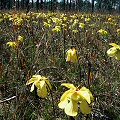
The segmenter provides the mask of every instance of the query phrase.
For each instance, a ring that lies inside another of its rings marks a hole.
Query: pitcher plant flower
[[[109,45],[114,46],[110,48],[107,52],[107,53],[110,57],[114,57],[118,60],[120,60],[120,45],[118,45],[114,43],[110,43]]]
[[[59,108],[64,109],[65,113],[70,116],[76,116],[78,112],[78,103],[80,103],[80,108],[82,113],[85,114],[89,114],[91,111],[91,107],[90,109],[89,105],[93,99],[92,92],[91,94],[90,90],[85,87],[82,87],[80,90],[78,85],[78,87],[76,87],[72,84],[68,83],[65,83],[61,84],[61,85],[66,87],[70,89],[63,93],[63,94],[60,99],[60,103],[58,104]]]
[[[34,90],[34,86],[38,87],[37,88],[37,95],[42,98],[45,98],[50,90],[52,89],[52,87],[49,81],[46,77],[39,75],[33,75],[31,79],[27,81],[26,85],[32,84],[30,92],[32,92]]]
[[[18,39],[18,41],[22,42],[23,41],[23,37],[19,35],[17,39]]]
[[[120,28],[116,30],[118,31],[117,32],[118,36],[120,36]]]
[[[11,46],[14,50],[15,48],[16,50],[17,44],[16,42],[7,42],[7,45]]]
[[[61,27],[60,26],[56,26],[51,30],[54,32],[60,32],[61,31]]]
[[[72,48],[67,51],[67,55],[66,62],[70,61],[71,62],[75,63],[78,59],[77,54],[77,50],[74,48]]]
[[[82,28],[86,27],[85,26],[85,24],[83,23],[79,23],[79,27]]]
[[[99,33],[103,36],[109,35],[107,34],[109,33],[105,30],[101,29],[97,32]]]
[[[11,46],[13,49],[16,49],[19,44],[19,42],[22,42],[23,41],[23,37],[19,35],[17,39],[18,41],[13,42],[11,41],[7,42],[7,45]]]

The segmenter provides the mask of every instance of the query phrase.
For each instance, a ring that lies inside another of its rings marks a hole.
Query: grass
[[[107,56],[106,51],[110,48],[109,43],[114,42],[120,45],[120,37],[116,30],[120,28],[119,23],[120,16],[118,15],[85,14],[77,13],[78,14],[70,13],[53,13],[49,12],[43,13],[44,12],[35,13],[35,12],[25,15],[24,12],[18,12],[14,15],[15,11],[10,11],[3,13],[1,10],[0,17],[0,41],[1,55],[0,71],[1,75],[0,82],[0,102],[4,100],[13,96],[16,96],[16,98],[0,103],[0,117],[4,120],[14,119],[21,120],[34,120],[36,119],[41,120],[42,118],[46,120],[50,120],[54,118],[58,119],[69,119],[68,115],[65,115],[64,111],[58,108],[59,100],[62,94],[66,89],[60,86],[63,82],[71,83],[77,86],[79,85],[89,87],[95,99],[91,105],[92,111],[88,118],[83,116],[80,111],[75,118],[77,120],[82,119],[80,118],[91,120],[119,120],[120,118],[119,113],[120,115],[120,94],[119,89],[120,81],[120,62],[115,59]],[[25,85],[28,80],[36,73],[46,76],[50,81],[53,87],[52,91],[52,98],[50,93],[46,99],[39,98],[34,90],[31,94],[30,87]],[[73,44],[78,51],[78,57],[79,59],[77,63],[70,63],[65,61],[66,56],[66,52]],[[24,38],[16,50],[6,44],[7,42],[12,41],[17,41],[18,34]],[[92,76],[91,81],[89,86],[88,84],[88,71],[89,67],[87,61],[88,59],[91,63],[91,68]],[[106,30],[108,34],[105,36],[97,32],[101,29]],[[61,26],[59,32],[53,31],[54,26]],[[83,28],[79,27],[79,23],[84,23],[85,27]],[[49,27],[43,23],[46,22],[51,25]],[[85,21],[86,18],[90,18],[90,21]],[[77,32],[73,32],[73,30],[77,30]],[[109,21],[109,17],[111,20]]]

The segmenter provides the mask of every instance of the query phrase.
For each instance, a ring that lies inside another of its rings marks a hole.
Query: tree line
[[[120,13],[120,0],[35,0],[37,1],[31,0],[32,1],[28,0],[0,0],[0,7],[1,11],[3,9],[13,9],[14,7],[19,10],[23,10],[26,9],[27,11],[27,12],[32,9],[39,10],[49,10],[53,11],[57,10],[74,11],[78,11],[85,12],[89,11],[90,13],[90,10],[93,14],[94,11],[105,12],[111,12],[116,11]]]

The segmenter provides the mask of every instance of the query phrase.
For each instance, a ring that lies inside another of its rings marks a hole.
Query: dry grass
[[[10,20],[10,18],[14,18],[5,13],[1,13],[0,24],[0,29],[1,61],[1,65],[0,92],[0,102],[4,100],[6,101],[0,104],[0,117],[4,120],[42,120],[43,117],[46,120],[51,120],[54,118],[63,120],[65,119],[69,119],[67,115],[62,110],[58,108],[59,99],[62,94],[66,89],[60,86],[62,82],[67,82],[72,83],[77,86],[79,85],[89,87],[95,98],[93,103],[91,105],[92,111],[88,118],[82,116],[81,111],[75,118],[76,120],[80,120],[81,118],[91,120],[120,120],[120,93],[119,89],[120,85],[120,62],[114,59],[107,56],[106,51],[110,48],[109,43],[114,42],[120,45],[120,37],[117,33],[117,29],[120,27],[119,22],[120,16],[116,15],[84,14],[77,13],[77,14],[70,13],[64,14],[64,17],[62,17],[62,13],[31,13],[26,17],[20,12],[18,16],[22,16],[22,21],[20,22],[20,26],[15,26],[13,21]],[[39,98],[35,91],[30,94],[30,88],[25,85],[26,81],[33,75],[37,73],[46,76],[50,80],[53,87],[52,91],[52,97],[54,101],[54,109],[53,106],[53,102],[51,98],[51,94],[50,93],[46,99]],[[69,49],[71,45],[74,45],[78,52],[79,61],[74,64],[65,62],[66,53],[67,49]],[[14,50],[5,44],[9,41],[16,41],[19,34],[24,37],[23,42],[19,44],[18,50]],[[92,76],[90,86],[88,86],[88,69],[89,67],[87,62],[89,60],[92,66],[91,68]],[[101,29],[104,29],[108,32],[108,36],[101,36],[97,31]],[[53,32],[52,29],[57,25],[61,26],[61,32]],[[44,21],[48,22],[46,21],[51,20],[51,27],[49,28],[44,26]],[[58,22],[53,22],[52,18],[62,19],[62,23]],[[85,28],[80,28],[78,23],[85,23]],[[85,18],[90,18],[90,21],[85,22]],[[16,98],[9,100],[5,100],[14,96]],[[72,30],[78,30],[78,33],[73,33]],[[79,22],[73,25],[75,19]],[[108,18],[112,18],[112,21],[108,21]],[[63,20],[65,16],[68,19]],[[9,14],[13,15],[11,11]],[[86,34],[86,29],[88,31]]]

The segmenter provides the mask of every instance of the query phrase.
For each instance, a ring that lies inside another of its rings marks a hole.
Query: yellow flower
[[[38,21],[33,21],[32,23],[36,25],[38,24]]]
[[[77,33],[79,31],[77,30],[72,30],[73,33]]]
[[[85,18],[85,22],[88,23],[89,23],[91,19],[89,18]]]
[[[14,50],[15,48],[16,50],[17,44],[16,42],[7,42],[7,45],[11,46]]]
[[[22,42],[23,41],[23,37],[19,35],[18,37],[18,41]]]
[[[80,90],[79,87],[75,87],[73,84],[67,83],[63,83],[62,86],[64,86],[70,89],[63,93],[63,94],[60,99],[60,103],[58,104],[59,108],[64,109],[65,113],[70,116],[76,116],[78,112],[78,103],[80,103],[80,108],[82,113],[85,114],[89,114],[91,110],[88,104],[89,103],[90,105],[91,101],[92,99],[93,101],[93,97],[90,91],[86,87],[82,87]]]
[[[57,25],[62,23],[62,20],[58,18],[52,18],[53,23],[57,24]]]
[[[61,27],[59,26],[54,26],[56,27],[51,30],[54,32],[60,32],[61,31]]]
[[[118,31],[117,32],[118,36],[120,36],[120,28],[116,30]]]
[[[67,17],[63,17],[63,20],[66,21],[67,21]]]
[[[86,27],[85,26],[85,24],[83,23],[79,23],[79,27],[82,28]]]
[[[66,62],[70,61],[74,63],[78,60],[77,54],[77,50],[75,48],[71,48],[73,49],[69,49],[67,52],[67,55]]]
[[[51,89],[52,88],[50,83],[48,79],[46,77],[39,75],[33,75],[31,79],[28,81],[27,81],[26,85],[28,85],[32,83],[31,90],[30,91],[31,93],[34,89],[34,86],[38,87],[37,88],[37,95],[42,98],[45,98],[46,97],[48,93]]]
[[[102,29],[101,28],[98,32],[102,35],[104,36],[108,34],[108,32]]]
[[[112,20],[111,16],[109,19],[108,17],[108,21],[112,21]]]
[[[48,24],[50,23],[44,22],[44,26],[46,27],[50,27],[52,25]]]
[[[114,57],[114,55],[116,59],[119,60],[120,60],[120,45],[118,45],[114,43],[110,43],[109,45],[114,46],[110,48],[107,52],[107,53],[110,57]]]
[[[118,30],[117,28],[117,33],[120,33],[120,27]]]

